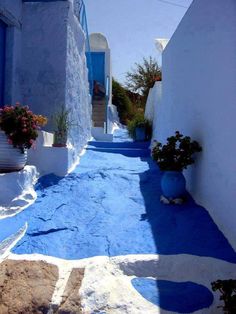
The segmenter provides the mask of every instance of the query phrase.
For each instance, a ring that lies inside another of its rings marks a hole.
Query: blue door
[[[105,87],[105,52],[91,52],[92,65],[93,69],[93,79],[101,84]]]
[[[4,99],[4,83],[5,65],[5,52],[6,46],[5,48],[6,36],[6,24],[4,24],[0,19],[0,107],[3,106]]]

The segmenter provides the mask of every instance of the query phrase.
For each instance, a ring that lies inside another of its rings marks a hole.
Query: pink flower
[[[34,140],[32,139],[30,139],[29,143],[32,145],[34,142]]]
[[[21,130],[23,131],[21,132],[26,133],[27,131],[27,129],[25,128]]]
[[[16,106],[20,106],[20,103],[18,102],[16,102]]]
[[[8,139],[8,144],[12,145],[13,143],[11,139],[9,137]]]

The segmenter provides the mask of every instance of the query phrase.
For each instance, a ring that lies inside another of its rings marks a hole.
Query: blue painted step
[[[95,147],[87,147],[88,152],[89,151],[93,151],[105,153],[121,154],[128,157],[150,157],[150,151],[149,149],[127,148],[113,148]]]
[[[130,148],[145,149],[149,149],[150,143],[151,142],[127,142],[106,142],[94,141],[89,141],[87,145],[99,148]]]
[[[154,304],[159,306],[163,309],[171,312],[184,313],[191,313],[205,308],[209,308],[212,304],[214,299],[213,295],[209,289],[202,285],[192,282],[175,282],[160,280],[155,280],[148,278],[135,278],[131,281],[136,290],[146,299]]]

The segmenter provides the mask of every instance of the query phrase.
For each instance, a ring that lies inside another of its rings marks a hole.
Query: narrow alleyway
[[[27,222],[28,226],[26,234],[13,250],[17,254],[25,254],[38,253],[68,259],[78,259],[96,256],[113,256],[131,254],[191,254],[201,256],[214,257],[231,262],[236,262],[236,254],[210,217],[205,209],[196,205],[190,196],[185,206],[168,206],[160,203],[160,173],[156,166],[151,159],[147,143],[134,143],[127,137],[126,130],[117,130],[114,143],[91,142],[77,169],[65,178],[60,178],[53,175],[46,176],[40,179],[37,185],[38,198],[35,204],[16,216],[0,221],[0,241],[15,233]]]
[[[165,205],[160,203],[160,172],[151,158],[147,143],[134,143],[128,137],[126,130],[120,129],[115,132],[114,143],[90,142],[84,155],[74,172],[64,178],[49,175],[41,178],[37,185],[38,198],[34,204],[17,215],[0,221],[0,242],[14,234],[27,223],[28,227],[25,234],[12,250],[15,255],[38,253],[68,260],[78,260],[101,256],[106,257],[112,257],[113,262],[123,269],[126,276],[137,276],[132,281],[132,285],[146,299],[152,303],[174,312],[178,310],[183,313],[189,312],[210,306],[213,298],[209,290],[211,280],[218,279],[219,272],[227,266],[236,264],[236,254],[225,237],[220,231],[204,208],[197,205],[189,195],[184,205]],[[107,277],[103,272],[109,268],[98,264],[90,273],[87,269],[84,287],[97,289],[95,283],[90,281],[89,274],[95,272],[102,287],[102,276]],[[86,302],[95,309],[105,306],[102,302],[97,305],[85,295]],[[169,301],[174,290],[178,290],[179,283],[182,294],[178,294],[170,305]],[[176,282],[161,281],[157,282],[155,278],[158,274],[162,277]],[[123,264],[132,265],[132,256],[138,261],[135,267],[128,266],[128,271]],[[123,312],[115,311],[110,313],[138,313],[131,309]],[[160,268],[156,267],[156,254],[159,254],[158,261]],[[199,286],[193,282],[203,283],[209,287]],[[148,313],[157,313],[155,308]],[[112,289],[113,293],[122,287]],[[130,302],[136,302],[132,295]],[[185,294],[190,295],[190,299],[185,298]],[[126,296],[126,303],[128,298],[127,291]],[[114,271],[110,273],[114,277]],[[179,302],[180,298],[185,302]]]

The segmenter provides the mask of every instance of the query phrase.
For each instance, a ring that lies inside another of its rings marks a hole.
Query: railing
[[[106,93],[105,98],[106,114],[105,130],[106,135],[107,133],[108,135],[108,120],[109,122],[108,115],[108,109],[110,97],[110,78],[111,77],[107,76],[106,81]]]
[[[86,48],[85,46],[86,51],[86,55],[88,72],[88,76],[90,88],[90,95],[93,96],[93,71],[91,54],[89,38],[88,25],[87,23],[86,8],[83,0],[80,0],[78,4],[79,16],[80,23],[83,30],[85,34],[86,38]]]

